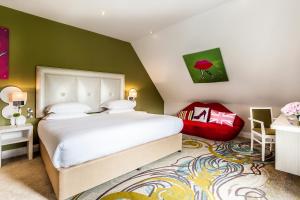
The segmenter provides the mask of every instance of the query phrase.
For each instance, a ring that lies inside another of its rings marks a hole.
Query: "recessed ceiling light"
[[[101,15],[103,16],[107,13],[105,11],[101,11]]]
[[[151,36],[153,33],[152,29],[149,33],[150,33]]]

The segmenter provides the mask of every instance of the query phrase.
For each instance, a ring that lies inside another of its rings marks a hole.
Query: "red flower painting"
[[[214,49],[206,50],[199,52],[188,54],[183,56],[183,58],[194,83],[204,83],[219,82],[228,81],[228,78],[223,60],[220,48],[216,48]]]
[[[9,66],[9,30],[6,28],[0,27],[0,79],[8,79],[8,78],[9,69],[8,71]]]
[[[194,68],[200,70],[201,72],[201,79],[205,79],[204,72],[208,74],[211,78],[213,78],[213,74],[208,70],[213,66],[213,63],[208,60],[200,60],[199,62],[198,60],[194,66]]]

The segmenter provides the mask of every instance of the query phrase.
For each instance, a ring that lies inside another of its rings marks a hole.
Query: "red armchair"
[[[233,125],[233,127],[227,125],[223,125],[214,123],[205,123],[197,121],[185,120],[183,120],[184,124],[184,126],[182,132],[186,134],[191,135],[202,137],[208,139],[225,141],[230,140],[236,137],[242,129],[244,125],[244,121],[238,116],[236,116]],[[196,107],[208,107],[211,109],[222,112],[226,112],[233,113],[221,104],[217,103],[207,103],[207,104],[199,102],[194,102],[182,110],[193,110],[195,106]],[[208,120],[209,118],[211,116],[208,116]]]

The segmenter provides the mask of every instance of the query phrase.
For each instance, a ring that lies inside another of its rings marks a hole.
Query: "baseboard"
[[[250,133],[249,131],[241,131],[238,136],[240,137],[249,138],[250,139],[251,138]]]
[[[20,148],[19,148],[8,150],[2,152],[2,159],[5,159],[19,156],[27,154],[27,147],[22,147]],[[35,144],[34,146],[33,144],[33,152],[35,152],[39,151],[39,144]]]

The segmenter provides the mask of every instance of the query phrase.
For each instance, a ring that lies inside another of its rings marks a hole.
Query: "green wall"
[[[148,75],[130,43],[119,40],[70,26],[59,23],[0,6],[0,26],[8,28],[10,32],[9,67],[10,74],[8,80],[0,80],[0,89],[10,85],[17,86],[28,93],[28,100],[27,104],[23,109],[24,112],[27,106],[35,109],[35,70],[36,66],[43,66],[67,68],[125,74],[126,84],[126,91],[133,87],[138,90],[137,106],[137,110],[142,110],[154,113],[163,113],[163,100]],[[10,122],[0,116],[0,125],[8,124]],[[38,119],[28,120],[36,125]],[[6,105],[1,101],[0,108]],[[15,146],[6,147],[6,149],[17,147]],[[37,136],[35,132],[35,143],[37,140]]]

